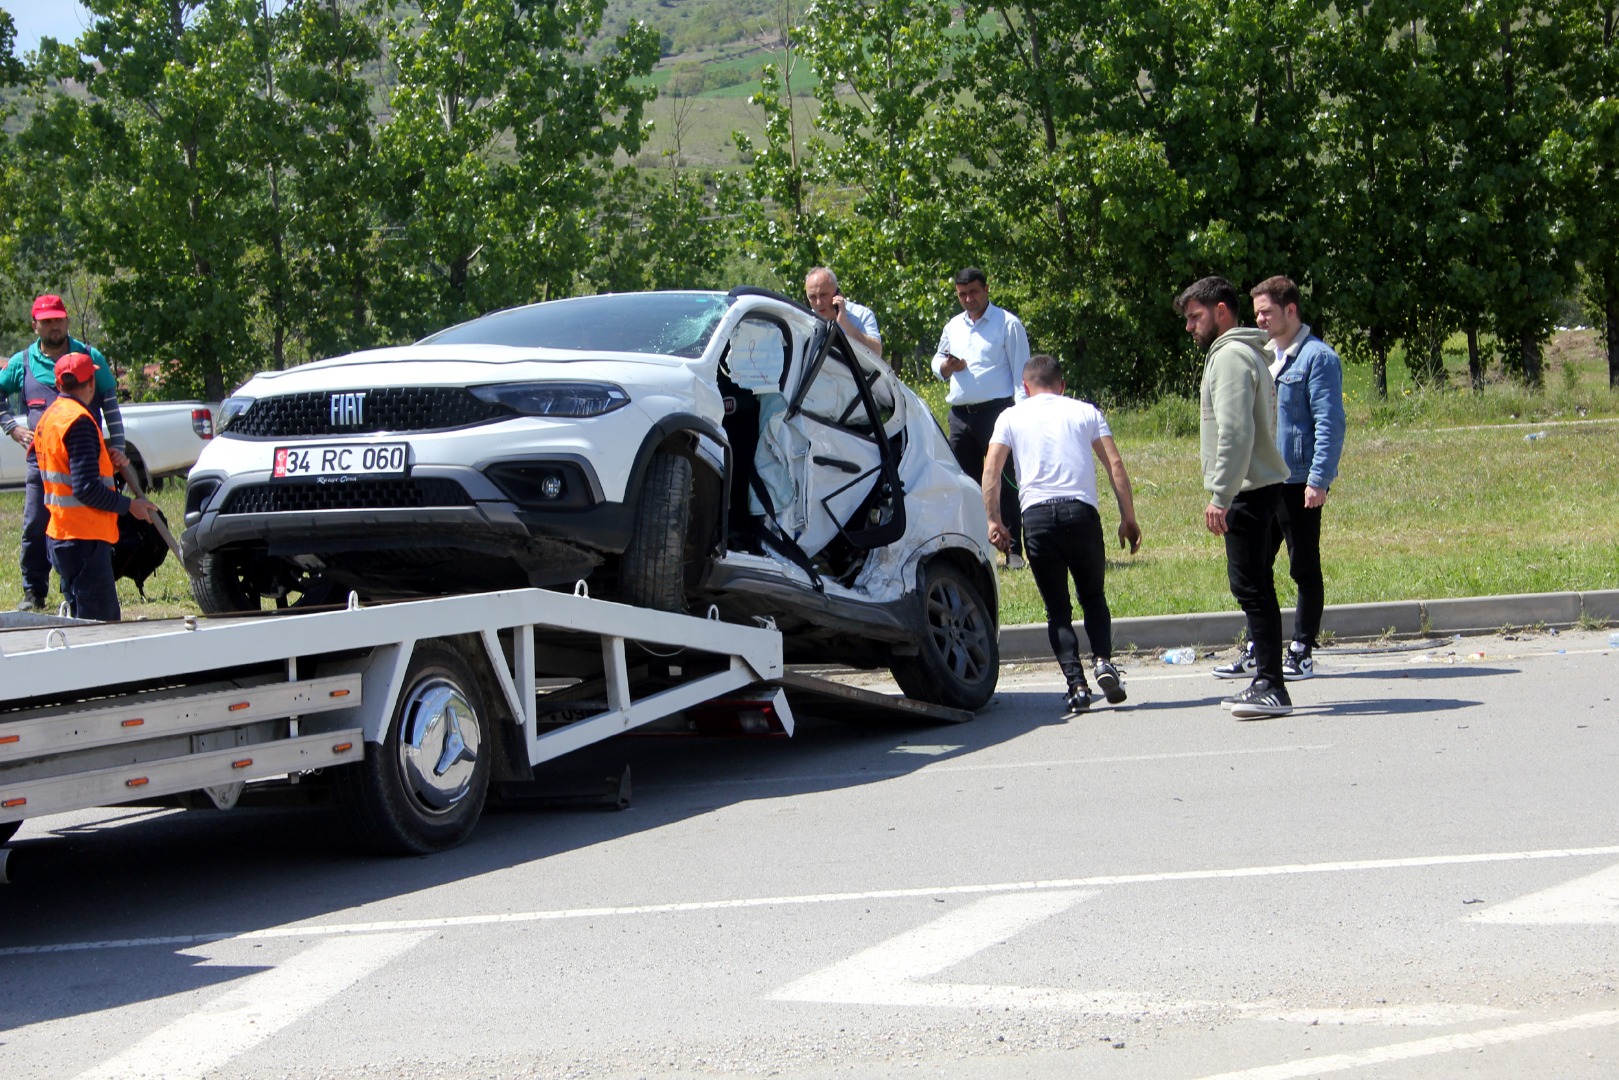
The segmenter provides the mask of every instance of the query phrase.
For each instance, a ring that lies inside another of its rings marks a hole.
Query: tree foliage
[[[1473,347],[1475,384],[1491,358],[1532,385],[1540,379],[1540,345],[1571,296],[1582,293],[1609,335],[1610,380],[1619,387],[1619,69],[1617,0],[1278,0],[1260,5],[1202,0],[736,0],[684,6],[671,20],[730,20],[774,54],[754,99],[763,134],[737,140],[749,166],[733,176],[695,172],[681,150],[707,75],[688,59],[671,72],[662,166],[630,169],[647,138],[659,33],[588,0],[87,0],[93,22],[79,40],[16,59],[9,18],[0,18],[0,79],[35,97],[0,159],[0,272],[10,293],[68,292],[99,340],[128,365],[159,363],[167,390],[217,396],[250,371],[404,339],[497,307],[586,291],[764,283],[795,289],[810,266],[832,265],[850,296],[877,309],[890,357],[903,367],[929,354],[954,306],[950,276],[968,264],[988,270],[994,299],[1024,317],[1036,348],[1060,355],[1076,389],[1106,399],[1142,399],[1192,386],[1197,361],[1169,302],[1190,279],[1220,272],[1244,289],[1276,272],[1304,286],[1307,319],[1385,384],[1387,359],[1401,351],[1419,384],[1440,385],[1444,341],[1460,330]]]

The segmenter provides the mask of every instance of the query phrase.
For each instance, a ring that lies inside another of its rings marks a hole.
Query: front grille
[[[229,434],[247,437],[292,437],[349,435],[383,432],[421,432],[454,429],[514,416],[506,406],[480,400],[463,387],[407,387],[349,391],[302,392],[258,399],[229,423]],[[344,403],[359,402],[358,408],[333,407],[334,396]]]
[[[459,483],[450,479],[426,477],[401,479],[362,479],[348,483],[319,483],[304,481],[248,485],[231,492],[220,514],[253,514],[329,510],[387,509],[472,506],[473,500]]]

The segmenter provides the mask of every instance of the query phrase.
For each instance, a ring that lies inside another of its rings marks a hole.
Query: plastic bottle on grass
[[[1193,664],[1196,660],[1196,651],[1191,647],[1180,647],[1163,652],[1162,659],[1165,663],[1179,665]]]

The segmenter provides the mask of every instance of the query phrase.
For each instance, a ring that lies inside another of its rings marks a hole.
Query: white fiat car
[[[569,587],[586,578],[593,594],[666,610],[717,610],[733,621],[768,616],[783,631],[789,658],[890,668],[911,697],[974,710],[986,703],[996,686],[998,595],[979,485],[961,473],[931,412],[884,364],[800,304],[764,289],[585,296],[502,311],[441,331],[411,346],[362,352],[255,377],[223,404],[218,433],[189,475],[183,547],[196,601],[210,614],[333,600],[351,590],[371,599],[532,585]]]

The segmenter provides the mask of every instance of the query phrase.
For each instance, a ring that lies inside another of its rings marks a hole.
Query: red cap
[[[44,294],[37,297],[33,304],[32,311],[32,318],[36,320],[60,318],[67,318],[67,312],[63,301],[60,296],[53,294]]]
[[[88,354],[80,352],[70,352],[57,359],[55,366],[55,374],[59,388],[63,375],[70,375],[81,385],[93,382],[95,375],[95,364]]]

